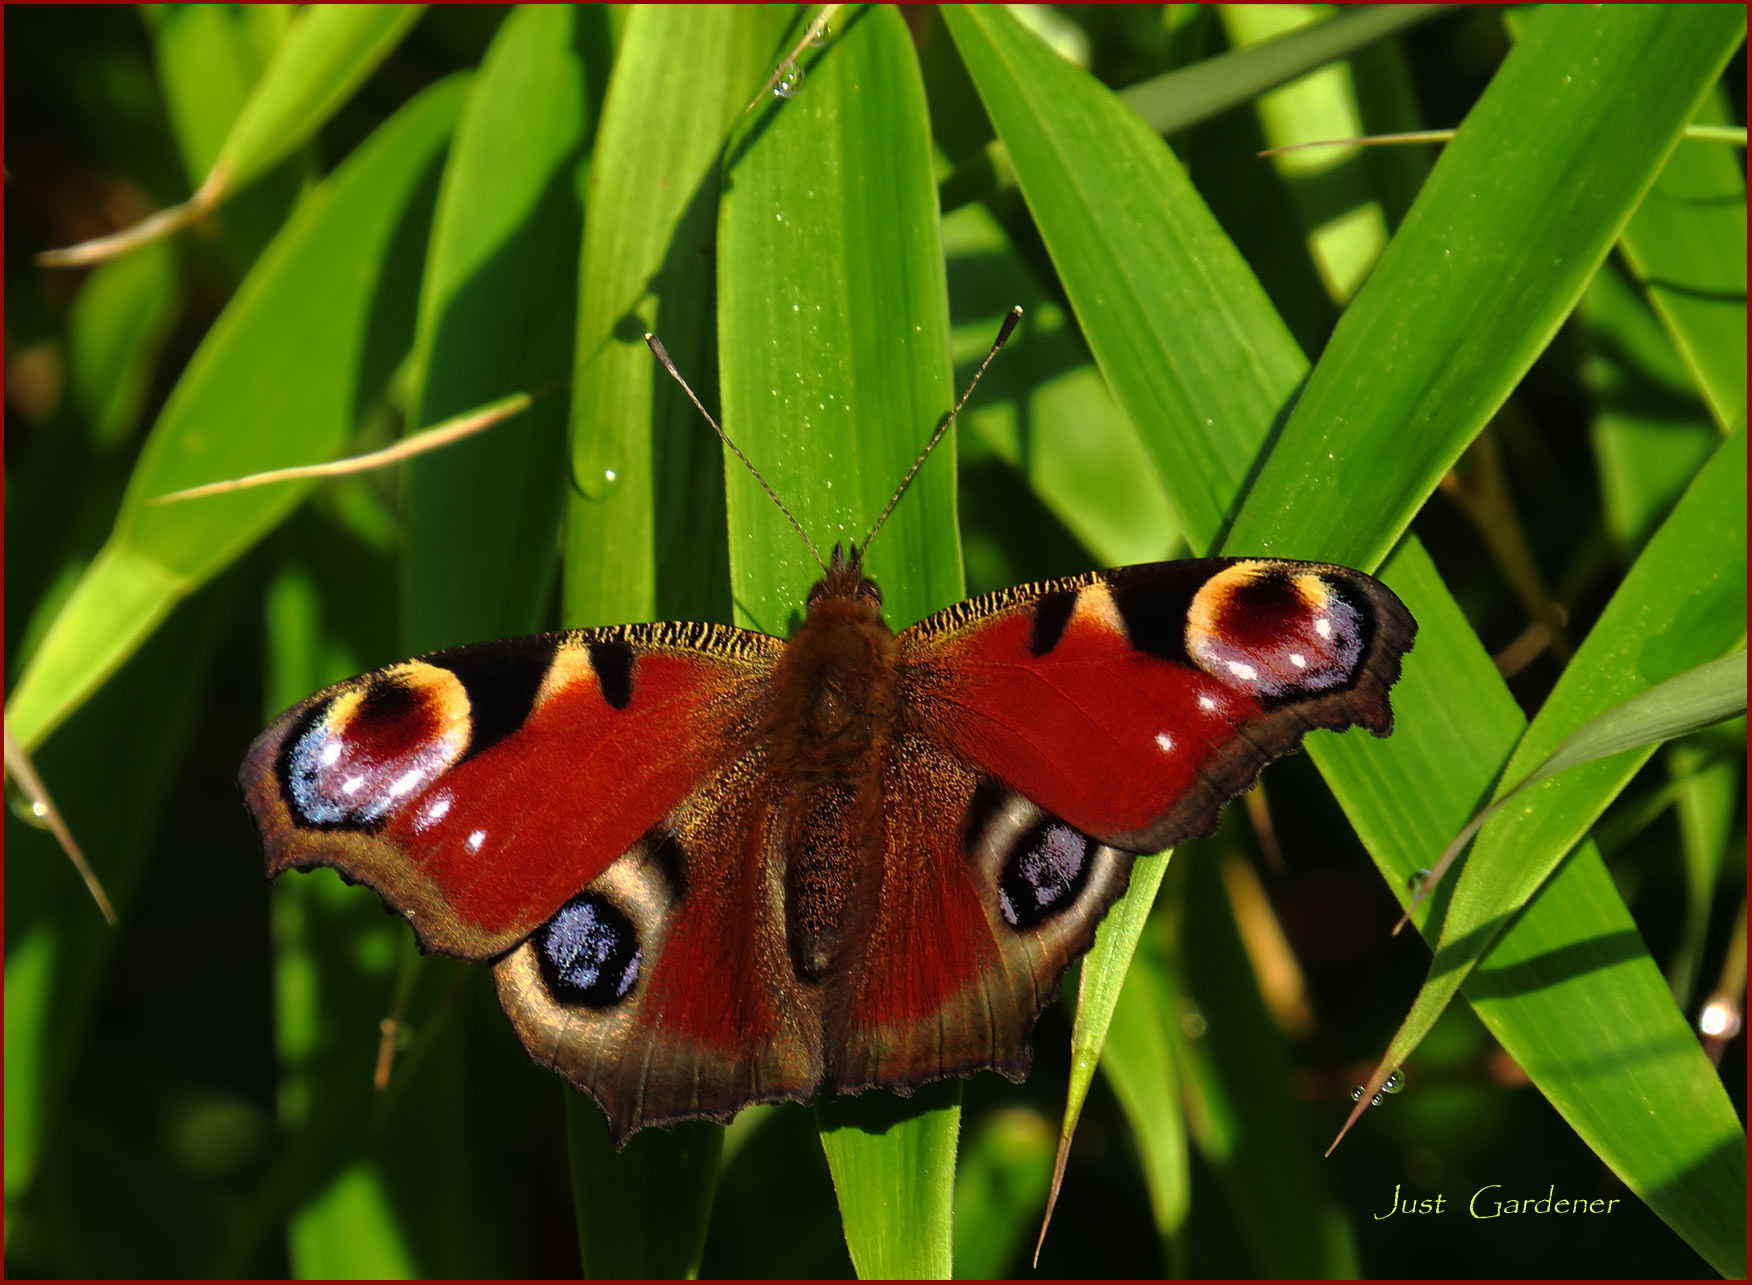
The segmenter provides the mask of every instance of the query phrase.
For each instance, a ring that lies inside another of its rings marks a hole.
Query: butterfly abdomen
[[[774,792],[787,801],[783,810],[787,944],[800,978],[817,982],[842,961],[879,889],[882,818],[880,790],[896,717],[897,646],[873,596],[827,592],[812,597],[806,620],[772,674],[766,731],[772,751],[767,768]]]

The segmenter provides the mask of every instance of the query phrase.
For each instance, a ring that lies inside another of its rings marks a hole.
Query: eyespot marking
[[[555,655],[555,643],[551,636],[537,635],[503,640],[487,645],[456,649],[429,657],[430,663],[454,674],[467,698],[472,724],[467,756],[471,758],[487,750],[522,727],[529,718]]]
[[[1248,561],[1234,564],[1215,575],[1199,589],[1186,619],[1185,653],[1207,673],[1228,685],[1266,699],[1295,699],[1346,686],[1355,680],[1367,649],[1371,625],[1367,605],[1353,602],[1341,582],[1316,570],[1290,570],[1264,562]]]
[[[298,824],[317,829],[375,830],[397,809],[420,794],[463,756],[469,733],[468,701],[455,677],[442,669],[417,661],[378,674],[367,685],[350,687],[308,709],[287,732],[277,757],[276,775],[287,810]]]
[[[1088,836],[1056,818],[1046,817],[1019,834],[998,878],[999,909],[1007,924],[1019,930],[1031,929],[1074,904],[1088,880],[1091,857],[1097,845]]]
[[[586,892],[571,899],[538,931],[534,942],[543,980],[556,1002],[598,1009],[611,1008],[625,1000],[640,979],[643,953],[632,921],[602,895]]]

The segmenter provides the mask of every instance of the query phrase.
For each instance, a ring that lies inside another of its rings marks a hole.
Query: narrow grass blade
[[[1502,154],[1548,154],[1549,175],[1585,164],[1616,197],[1612,208],[1572,208],[1560,230],[1516,203],[1488,252],[1454,264],[1436,230],[1472,236],[1469,184],[1422,196],[1424,232],[1407,223],[1394,247],[1424,240],[1422,257],[1391,273],[1393,247],[1342,323],[1318,375],[1253,484],[1228,548],[1333,558],[1367,566],[1391,545],[1440,472],[1498,402],[1544,338],[1527,321],[1554,327],[1567,303],[1547,314],[1544,296],[1507,314],[1488,343],[1478,325],[1459,326],[1491,388],[1451,387],[1451,346],[1404,324],[1406,306],[1427,309],[1447,326],[1479,309],[1507,309],[1486,279],[1516,265],[1526,280],[1578,291],[1739,36],[1739,13],[1667,10],[1541,12],[1467,123],[1489,122],[1468,165],[1481,185],[1527,183],[1544,192],[1552,182],[1500,164]],[[1739,1142],[1723,1143],[1725,1101],[1641,947],[1605,987],[1596,968],[1540,990],[1505,989],[1517,963],[1572,944],[1595,953],[1629,929],[1629,917],[1589,849],[1573,860],[1500,943],[1489,981],[1467,989],[1487,1022],[1597,1151],[1647,1176],[1638,1180],[1663,1215],[1720,1265],[1733,1263],[1712,1225],[1724,1202],[1709,1193],[1731,1167]],[[1400,730],[1389,744],[1355,736],[1313,738],[1308,747],[1393,886],[1402,896],[1411,852],[1436,850],[1470,814],[1523,726],[1512,700],[1419,546],[1407,541],[1384,572],[1421,623],[1419,646],[1393,696]],[[1128,145],[1118,129],[1082,146],[1067,142],[1080,111],[1059,101],[1076,72],[1008,37],[995,67],[971,41],[972,16],[952,9],[950,28],[1012,153],[1022,185],[1097,357],[1123,402],[1128,379],[1112,369],[1117,361],[1163,371],[1143,342],[1104,350],[1097,331],[1126,287],[1117,264],[1085,268],[1082,259],[1124,246],[1124,270],[1135,280],[1168,281],[1204,319],[1232,308],[1232,281],[1218,299],[1207,299],[1209,274],[1164,271],[1143,218],[1111,235],[1108,209],[1076,211],[1080,191],[1100,191],[1095,168]],[[1600,1055],[1601,1022],[1581,1033],[1581,1014],[1601,1018],[1622,1008],[1646,1014],[1660,1032],[1661,1067],[1654,1073],[1618,1040],[1622,1018],[1605,1019],[1606,1065],[1709,1110],[1691,1118],[1680,1150],[1708,1180],[1672,1185],[1674,1144],[1613,1106],[1607,1084],[1581,1071],[1575,1057]],[[1163,472],[1189,531],[1198,531],[1200,514],[1225,511],[1238,483],[1210,482],[1184,466]],[[1236,365],[1229,382],[1268,385],[1284,405],[1300,368],[1293,357],[1274,366]],[[1020,147],[987,75],[1002,75],[1041,146]],[[1567,75],[1577,91],[1532,131],[1528,111]],[[1238,427],[1205,411],[1180,422],[1206,435]],[[1422,280],[1427,296],[1388,299],[1400,271]],[[1406,432],[1407,408],[1427,404],[1438,427]],[[1063,225],[1075,252],[1062,257],[1053,232],[1061,206],[1075,212]],[[1075,281],[1087,271],[1100,304],[1085,311]],[[1028,170],[1039,163],[1052,190],[1035,201]],[[1555,238],[1543,264],[1524,247]],[[1431,380],[1449,389],[1448,403],[1429,402]],[[1270,417],[1242,447],[1244,458],[1263,439]],[[1227,388],[1189,402],[1220,407]],[[995,13],[980,10],[984,29],[1003,29]],[[1183,493],[1202,484],[1207,498],[1186,504]],[[1224,328],[1212,328],[1217,352],[1227,351]],[[1441,165],[1467,156],[1456,141]],[[1638,157],[1638,176],[1622,171],[1626,156]],[[1128,190],[1145,186],[1134,164]]]
[[[1446,5],[1395,5],[1356,10],[1325,23],[1294,31],[1254,47],[1228,51],[1128,87],[1119,94],[1120,101],[1157,134],[1170,135],[1248,102],[1258,95],[1439,14]],[[943,185],[945,214],[972,200],[990,197],[1015,180],[1002,141],[994,142],[959,166]],[[1006,181],[994,184],[1000,174]]]
[[[1172,985],[1166,975],[1171,964],[1160,946],[1160,923],[1143,938],[1126,975],[1105,1040],[1100,1047],[1100,1066],[1121,1105],[1140,1154],[1158,1237],[1165,1248],[1164,1271],[1171,1276],[1185,1275],[1186,1225],[1191,1205],[1191,1152],[1185,1098],[1169,1027],[1177,1022]]]
[[[1070,66],[998,9],[954,7],[945,10],[946,23],[1017,168],[1023,191],[1095,359],[1166,483],[1184,532],[1195,551],[1208,547],[1243,480],[1254,454],[1306,366],[1283,323],[1165,145],[1100,86]]]
[[[116,450],[137,429],[158,363],[184,303],[176,256],[167,245],[94,270],[81,288],[70,319],[67,399],[83,420],[99,451]]]
[[[1127,890],[1102,920],[1094,944],[1081,962],[1077,1008],[1073,1026],[1071,1071],[1052,1179],[1035,1252],[1036,1263],[1050,1225],[1052,1214],[1058,1198],[1075,1130],[1098,1064],[1126,980],[1131,958],[1136,950],[1167,867],[1170,852],[1137,860]]]
[[[1743,651],[1706,664],[1654,686],[1594,718],[1571,734],[1541,765],[1469,822],[1443,853],[1424,882],[1424,894],[1439,881],[1474,834],[1518,796],[1552,775],[1632,748],[1651,748],[1746,711],[1746,655]]]
[[[55,622],[9,697],[6,716],[21,744],[29,750],[114,671],[179,598],[217,573],[275,526],[299,501],[308,487],[293,485],[266,497],[241,493],[178,506],[151,506],[150,499],[185,487],[330,455],[350,436],[360,405],[374,398],[409,340],[425,213],[433,196],[439,160],[460,106],[463,82],[452,80],[432,87],[409,103],[324,184],[271,247],[193,357],[146,441],[109,541]],[[359,282],[376,279],[377,290],[360,290]]]
[[[10,727],[4,729],[4,757],[7,776],[22,792],[31,816],[51,832],[86,888],[99,911],[110,926],[115,927],[119,921],[109,897],[72,835],[29,758],[13,738]]]
[[[915,56],[902,21],[889,9],[860,9],[810,67],[804,90],[755,112],[727,156],[719,234],[721,379],[724,428],[758,466],[818,543],[861,540],[926,437],[952,404],[946,289],[924,100]],[[952,1189],[959,1083],[928,1086],[909,1103],[877,1091],[823,1109],[824,1139],[853,1260],[864,1277],[946,1277],[950,1270]],[[962,596],[955,530],[953,444],[946,442],[925,465],[870,551],[871,574],[883,585],[888,620],[900,627]],[[818,569],[756,481],[727,461],[732,578],[740,621],[770,633],[789,634]]]
[[[1379,562],[1446,471],[1549,342],[1677,144],[1679,134],[1740,37],[1736,14],[1664,9],[1596,27],[1582,11],[1540,11],[1437,164],[1425,188],[1358,298],[1343,316],[1226,540],[1227,547],[1292,555],[1308,548],[1303,539],[1342,528],[1360,493],[1377,495],[1390,513],[1362,544],[1321,539],[1320,555],[1367,568]]]
[[[1387,214],[1370,189],[1369,174],[1357,150],[1286,156],[1273,162],[1304,229],[1308,252],[1330,299],[1340,306],[1349,301],[1374,267],[1388,238]],[[1337,61],[1259,97],[1254,108],[1266,140],[1277,145],[1325,135],[1353,135],[1362,133],[1361,109],[1350,62]],[[1312,5],[1220,5],[1217,10],[1233,46],[1260,49],[1293,33],[1314,31],[1323,22],[1335,21]]]
[[[650,5],[629,12],[607,94],[587,195],[571,408],[571,467],[575,488],[567,518],[564,612],[568,625],[655,619],[728,619],[730,610],[722,448],[678,388],[659,368],[641,335],[656,332],[689,382],[716,407],[717,357],[713,264],[722,155],[731,125],[786,31],[787,11],[732,7],[697,9]]]
[[[422,10],[422,5],[310,5],[280,41],[269,64],[227,135],[210,171],[191,200],[159,212],[126,231],[37,256],[44,266],[77,266],[112,257],[169,234],[200,219],[235,192],[308,140],[391,50]]]
[[[413,424],[435,423],[519,389],[553,387],[567,376],[576,303],[571,289],[582,224],[577,187],[603,91],[608,43],[603,10],[519,6],[506,16],[473,79],[441,184],[425,270],[413,364]],[[546,625],[565,494],[564,399],[553,398],[531,407],[512,430],[419,457],[403,473],[402,501],[408,551],[401,575],[404,647],[409,653],[535,631]]]
[[[1404,1063],[1479,961],[1661,740],[1744,708],[1744,653],[1662,677],[1744,640],[1745,610],[1745,433],[1724,444],[1631,570],[1523,738],[1507,768],[1506,779],[1521,782],[1461,831],[1424,885],[1432,883],[1475,830],[1484,830],[1442,915],[1430,978],[1366,1087],[1348,1129],[1390,1072]],[[1635,1174],[1626,1179],[1635,1190],[1644,1182]],[[1656,686],[1634,690],[1654,677]]]
[[[1747,414],[1747,234],[1744,160],[1723,143],[1690,140],[1695,124],[1671,157],[1622,235],[1622,250],[1685,361],[1716,420],[1724,432]],[[1706,126],[1728,119],[1722,93],[1706,98],[1695,120]]]

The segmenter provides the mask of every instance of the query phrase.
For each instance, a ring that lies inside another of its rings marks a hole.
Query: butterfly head
[[[864,575],[862,568],[862,550],[854,545],[849,555],[841,545],[836,544],[822,578],[816,582],[808,594],[807,607],[812,613],[819,603],[828,600],[848,600],[867,605],[867,609],[879,618],[881,613],[882,595],[878,584]]]

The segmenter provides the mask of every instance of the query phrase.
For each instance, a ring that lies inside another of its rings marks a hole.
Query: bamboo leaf
[[[932,427],[952,404],[946,288],[924,101],[915,55],[896,13],[862,9],[806,69],[804,90],[758,109],[727,157],[719,235],[721,379],[724,428],[759,467],[818,544],[861,540]],[[824,1108],[824,1139],[854,1264],[864,1277],[946,1277],[950,1272],[952,1186],[960,1084],[929,1086],[909,1104],[879,1092]],[[927,462],[870,551],[870,574],[882,584],[890,623],[902,626],[962,596],[954,517],[952,449],[946,444]],[[754,479],[727,461],[731,564],[739,621],[770,633],[789,634],[817,568]],[[923,940],[900,951],[932,949]]]
[[[317,191],[271,247],[193,357],[148,438],[105,549],[80,581],[9,697],[6,716],[21,744],[30,750],[115,670],[179,599],[233,561],[287,515],[309,487],[296,484],[264,496],[238,492],[184,505],[154,506],[149,500],[180,488],[331,456],[351,432],[361,403],[374,397],[408,340],[424,223],[442,153],[460,105],[463,81],[451,79],[415,98]],[[361,290],[358,282],[376,278],[377,290]]]

